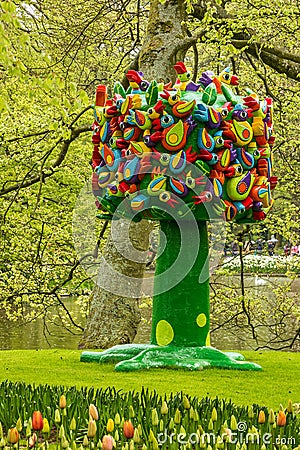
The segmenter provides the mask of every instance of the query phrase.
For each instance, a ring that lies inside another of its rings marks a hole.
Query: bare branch
[[[78,127],[71,130],[71,135],[69,139],[64,140],[61,138],[57,141],[57,145],[62,142],[62,148],[57,158],[51,167],[47,167],[38,174],[38,175],[31,178],[26,181],[26,178],[24,177],[23,181],[15,184],[0,191],[0,196],[3,196],[11,192],[19,190],[30,186],[35,184],[39,182],[44,182],[48,178],[54,174],[56,168],[61,165],[65,158],[67,154],[70,145],[80,134],[91,131],[91,125],[84,125],[79,127]],[[89,106],[85,111],[90,108]]]

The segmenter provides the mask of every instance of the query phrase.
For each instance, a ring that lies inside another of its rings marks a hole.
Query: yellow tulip
[[[43,424],[42,433],[46,433],[45,434],[49,433],[50,429],[49,423],[47,419],[48,418],[43,418]]]
[[[22,422],[20,418],[21,417],[19,417],[16,423],[16,427],[19,433],[20,432],[22,431]]]
[[[137,428],[135,428],[134,431],[133,442],[139,444],[141,441],[139,432]]]
[[[155,437],[152,443],[152,449],[155,450],[159,450],[159,447],[158,442],[156,438]]]
[[[65,432],[63,424],[60,426],[59,433],[59,439],[63,439],[64,436],[65,438]]]
[[[187,397],[185,396],[184,395],[183,401],[183,405],[185,409],[190,409],[191,406],[189,401]]]
[[[149,434],[148,438],[149,442],[151,442],[152,443],[155,437],[153,432],[151,428]]]
[[[108,432],[112,432],[114,429],[114,421],[110,418],[109,418],[107,423],[106,428]]]
[[[293,413],[293,407],[291,399],[289,399],[287,408],[287,412],[289,413]]]
[[[61,445],[63,449],[67,449],[69,447],[69,443],[67,439],[64,437],[61,441]]]
[[[213,422],[216,422],[217,420],[217,411],[215,407],[212,409],[212,411],[211,418]]]
[[[164,421],[161,419],[160,418],[159,425],[159,431],[161,432],[165,431],[164,430],[165,425],[164,427]]]
[[[121,419],[119,413],[116,413],[114,421],[116,425],[120,425],[121,421]]]
[[[58,409],[56,409],[55,412],[54,420],[56,424],[59,424],[61,421],[61,417],[60,413]]]
[[[231,416],[230,427],[232,431],[236,431],[238,429],[237,422],[237,421],[234,415]]]
[[[120,438],[118,430],[116,428],[114,436],[115,441],[119,441]]]
[[[152,425],[154,426],[158,426],[159,421],[158,414],[156,408],[152,409]]]
[[[83,447],[88,447],[89,445],[89,441],[87,435],[85,435],[83,439],[83,445],[82,443]]]
[[[26,429],[26,437],[29,438],[31,436],[32,422],[31,418],[29,418],[28,421]]]
[[[194,410],[192,406],[191,405],[189,412],[189,416],[192,421],[194,418]]]
[[[129,410],[129,416],[130,418],[134,418],[135,417],[135,413],[132,405],[130,405]]]
[[[97,428],[97,426],[95,420],[91,419],[89,421],[87,434],[88,438],[94,438],[96,434]]]
[[[174,419],[174,423],[176,424],[180,424],[181,420],[181,414],[178,408],[177,408],[175,412]]]
[[[248,409],[248,415],[249,419],[253,419],[254,417],[254,415],[253,406],[249,406]]]
[[[275,415],[273,409],[270,409],[269,412],[269,422],[272,426],[275,422]]]
[[[169,426],[168,427],[171,432],[174,428],[174,420],[175,419],[171,418],[169,424]]]
[[[168,407],[166,401],[163,401],[161,408],[161,413],[162,415],[166,415],[168,412]]]
[[[71,431],[75,431],[76,429],[76,419],[73,417],[72,417],[69,428],[70,428]]]

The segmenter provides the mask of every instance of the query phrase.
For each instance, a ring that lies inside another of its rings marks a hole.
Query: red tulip
[[[131,439],[134,435],[134,429],[133,425],[130,420],[129,421],[125,421],[124,424],[123,429],[124,435],[127,439]]]
[[[43,419],[42,415],[40,411],[35,411],[33,412],[32,421],[32,429],[36,431],[40,431],[42,430],[44,425],[43,420]]]

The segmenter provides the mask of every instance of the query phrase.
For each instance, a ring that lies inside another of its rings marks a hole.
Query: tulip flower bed
[[[101,448],[105,450],[120,449],[128,450],[141,449],[202,449],[213,450],[218,449],[267,450],[300,448],[300,415],[294,409],[290,400],[285,410],[282,406],[277,413],[270,409],[256,405],[244,407],[239,407],[228,401],[217,399],[190,397],[182,393],[172,394],[167,398],[144,389],[140,392],[121,392],[111,388],[105,389],[83,388],[79,389],[45,385],[34,386],[21,383],[3,382],[0,386],[0,447],[5,448],[11,447],[45,448],[49,447],[69,450]]]
[[[248,273],[269,274],[300,274],[300,258],[296,257],[288,257],[277,255],[272,256],[260,255],[245,255],[243,259],[244,265],[244,271]],[[241,269],[239,257],[229,257],[224,259],[223,263],[220,269],[220,273],[223,269],[224,270],[232,274],[239,274]]]

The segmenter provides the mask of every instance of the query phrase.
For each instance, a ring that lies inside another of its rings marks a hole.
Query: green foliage
[[[112,83],[117,72],[120,78],[124,69],[131,60],[130,51],[136,45],[130,40],[143,29],[143,21],[134,24],[137,12],[132,4],[120,9],[118,4],[111,8],[104,2],[89,2],[79,5],[77,1],[67,1],[48,0],[42,3],[1,2],[0,51],[0,158],[1,162],[0,185],[1,220],[0,303],[8,317],[13,320],[31,320],[37,315],[47,315],[48,307],[56,304],[60,316],[64,317],[64,323],[70,327],[75,326],[60,302],[60,294],[67,292],[86,297],[93,288],[93,284],[79,264],[74,250],[72,234],[72,216],[79,192],[90,177],[91,129],[93,118],[90,106],[93,101],[95,86],[101,83]],[[120,61],[119,52],[124,52],[124,62]],[[100,223],[95,226],[98,231],[104,225]]]

